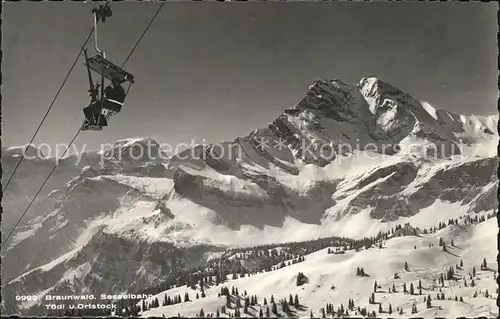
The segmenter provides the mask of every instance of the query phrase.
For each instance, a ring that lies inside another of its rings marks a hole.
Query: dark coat
[[[123,102],[125,99],[125,91],[121,85],[118,85],[114,87],[107,87],[105,90],[105,92],[106,98],[120,102]]]

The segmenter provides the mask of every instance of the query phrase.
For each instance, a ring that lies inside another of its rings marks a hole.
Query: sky
[[[75,143],[77,148],[94,149],[123,138],[147,135],[162,143],[216,142],[246,135],[254,129],[265,127],[285,109],[293,106],[301,100],[314,80],[320,78],[338,78],[355,85],[362,77],[375,76],[436,107],[466,114],[495,114],[497,97],[497,3],[309,2],[172,2],[166,4],[124,68],[136,78],[121,113],[112,118],[107,128],[100,132],[81,132]],[[92,9],[95,3],[57,2],[3,3],[2,124],[2,146],[27,144],[39,124],[92,27]],[[88,82],[85,67],[80,59],[34,141],[38,144],[68,143],[81,125],[83,118],[82,108],[88,104]],[[160,5],[154,1],[112,3],[113,16],[104,24],[99,24],[99,47],[105,51],[108,58],[120,66]],[[88,50],[93,51],[91,41]]]

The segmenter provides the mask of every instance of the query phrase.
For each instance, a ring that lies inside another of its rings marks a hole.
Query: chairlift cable
[[[0,247],[0,251],[8,241],[8,240],[14,231],[28,211],[43,188],[57,167],[58,165],[58,160],[51,171],[46,178],[42,185],[34,196],[30,203],[14,226],[8,234],[3,242]],[[155,19],[162,8],[165,2],[163,2],[149,23],[146,27],[143,33],[136,42],[134,46],[124,62],[121,67],[122,67],[126,64],[133,53]],[[73,138],[64,152],[59,159],[62,159],[71,146],[78,136],[82,129],[82,127],[80,126]],[[77,59],[71,68],[70,73],[74,67],[86,44],[90,38],[94,29],[93,28],[86,40],[84,45],[81,49]],[[127,95],[130,90],[132,84],[129,84],[127,91]],[[56,96],[55,100],[62,89],[62,85]],[[64,84],[69,76],[69,72],[68,75],[63,83]],[[50,106],[49,111],[52,106]],[[41,125],[43,123],[43,119]],[[11,177],[12,179],[13,173]]]
[[[126,64],[133,53],[137,47],[139,43],[150,27],[161,10],[166,2],[162,2],[162,3],[154,15],[142,34],[136,42],[134,46],[129,54],[121,66],[122,68]]]
[[[21,157],[9,178],[5,186],[2,190],[2,193],[4,193],[21,163],[25,159],[25,154],[33,142],[40,129],[58,97],[74,68],[85,46],[89,40],[94,30],[93,27],[86,40],[80,50],[74,62],[58,90],[53,99],[37,128],[26,148],[22,153],[22,157]]]
[[[58,165],[59,159],[58,159],[50,172],[45,180],[42,185],[34,196],[30,203],[12,229],[7,236],[5,240],[2,244],[0,248],[0,250],[2,249],[7,242],[9,238],[22,219],[26,214],[27,213],[34,202],[36,198],[40,193],[52,174],[54,172]],[[77,137],[80,132],[80,129],[74,136],[73,138],[66,149],[61,156],[60,159],[62,159],[71,146],[74,141]]]

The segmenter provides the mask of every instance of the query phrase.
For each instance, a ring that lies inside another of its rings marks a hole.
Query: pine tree
[[[397,292],[395,286],[395,284],[393,284],[392,289],[393,294],[394,293]]]
[[[414,287],[412,283],[410,285],[410,294],[413,295],[414,293]]]
[[[405,261],[404,267],[406,271],[409,271],[409,267],[407,262]]]
[[[378,288],[377,284],[377,281],[374,282],[373,292],[377,292],[377,286]]]
[[[473,270],[472,275],[474,277],[476,277],[476,271],[475,266],[473,266]]]
[[[270,315],[269,306],[266,306],[266,318],[270,318]]]
[[[482,270],[487,269],[487,262],[485,258],[484,257],[481,265],[481,268]]]
[[[379,303],[379,307],[378,312],[381,313],[382,313],[382,307],[381,303]]]
[[[272,313],[277,315],[278,313],[276,303],[273,303],[272,306]]]
[[[204,312],[202,307],[199,314],[199,315],[202,319],[204,316]]]
[[[419,281],[418,288],[421,289],[422,289],[422,284],[420,278]]]
[[[297,294],[296,293],[294,301],[294,305],[296,306],[301,305],[299,303],[299,299]]]
[[[220,313],[218,308],[217,307],[216,316],[218,319],[220,317]]]
[[[267,300],[268,299],[264,298],[264,303],[262,304],[267,305]]]
[[[392,306],[390,303],[389,306],[388,313],[391,314],[392,314]]]
[[[308,280],[306,276],[301,272],[299,272],[297,276],[296,283],[297,286],[300,286],[306,283],[307,283]]]
[[[406,293],[407,293],[407,289],[406,284],[405,282],[403,285],[403,292]]]
[[[426,301],[427,308],[431,308],[432,306],[431,301],[431,297],[429,294]]]

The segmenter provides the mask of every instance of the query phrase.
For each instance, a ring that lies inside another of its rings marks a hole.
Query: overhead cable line
[[[59,88],[41,121],[38,126],[30,141],[27,145],[25,150],[23,150],[21,159],[18,161],[5,186],[2,190],[2,194],[6,190],[12,180],[12,179],[24,158],[28,149],[32,144],[35,138],[58,97],[74,68],[83,50],[90,38],[95,28],[92,29],[87,37],[70,69],[62,83]]]
[[[36,198],[40,193],[52,174],[54,172],[58,165],[57,161],[51,171],[45,180],[42,185],[38,190],[31,201],[26,209],[7,236],[5,240],[2,244],[0,248],[0,249],[4,247],[5,244],[8,240],[11,235],[22,219],[26,214],[27,213],[34,202]],[[72,144],[77,137],[79,133],[79,131],[78,131],[73,138],[70,143],[70,145]],[[68,146],[61,156],[62,159],[68,150],[69,150],[70,146]]]
[[[46,178],[42,185],[37,192],[26,209],[25,210],[17,222],[7,236],[1,245],[0,250],[2,249],[12,234],[15,229],[26,214],[45,185],[50,178],[52,174],[58,166],[58,162],[57,161],[53,168]],[[123,67],[128,61],[131,56],[146,33],[147,32],[165,3],[166,2],[162,2],[161,6],[159,8],[156,12],[142,34],[136,42],[131,51],[123,63],[121,67]],[[81,126],[77,131],[73,138],[64,152],[61,156],[61,160],[78,136],[82,129]],[[86,44],[91,36],[92,32],[91,32],[88,37],[85,43]],[[78,57],[79,57],[84,47],[83,45],[81,50]],[[74,64],[71,68],[71,71],[76,63],[76,60]],[[130,85],[127,91],[127,93],[130,89]],[[61,87],[59,91],[62,89]]]
[[[135,44],[131,51],[121,66],[122,68],[126,64],[131,56],[146,33],[149,29],[152,24],[161,10],[166,2],[164,0],[152,18],[142,34],[138,39]]]

